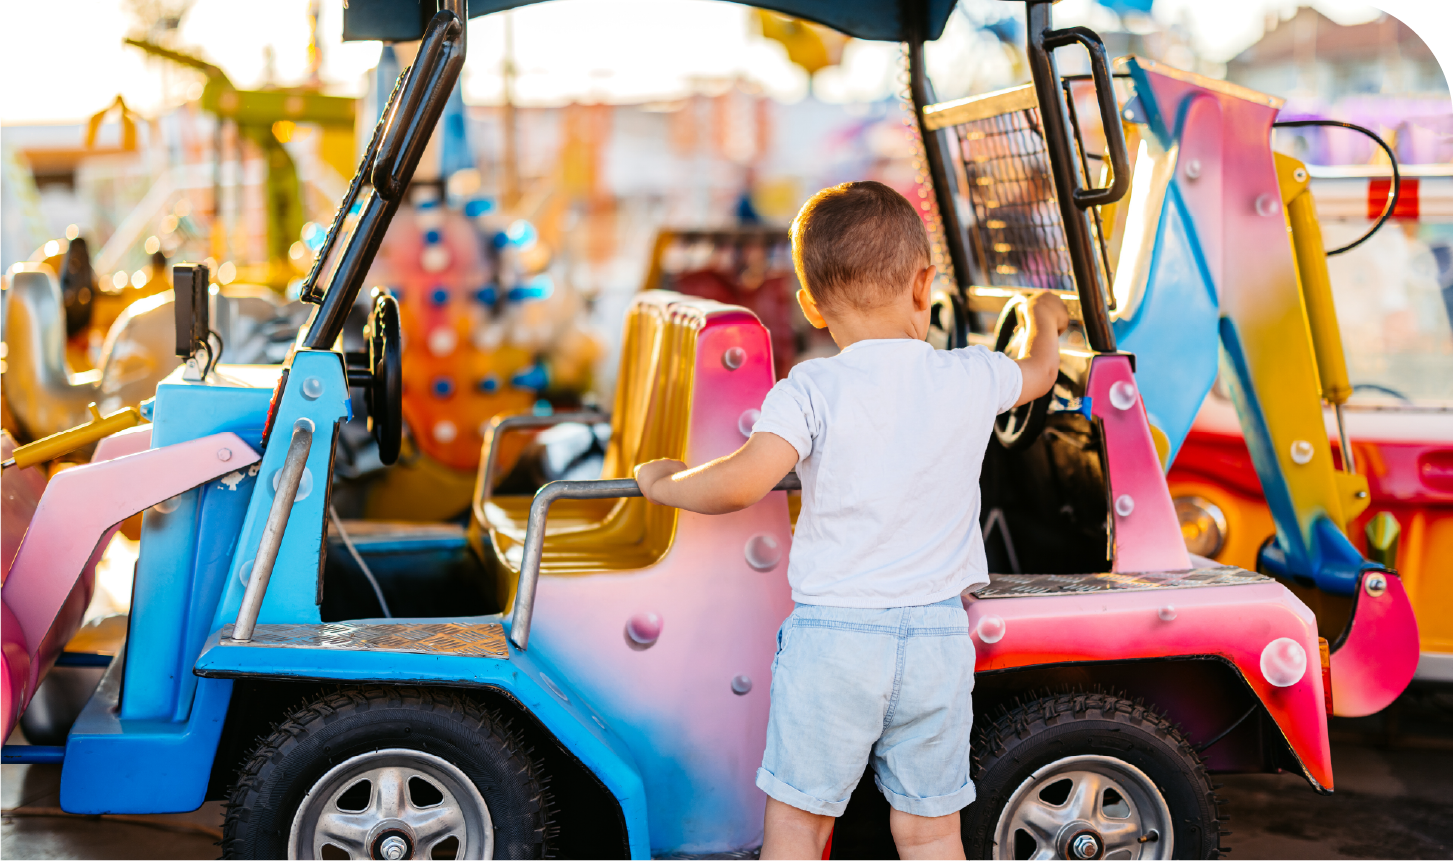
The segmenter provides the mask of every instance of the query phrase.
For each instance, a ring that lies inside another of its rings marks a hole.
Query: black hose
[[[1392,187],[1383,211],[1374,225],[1358,239],[1344,246],[1326,251],[1326,256],[1333,256],[1351,250],[1364,242],[1377,232],[1393,213],[1400,197],[1401,179],[1396,157],[1393,151],[1380,136],[1365,127],[1342,121],[1317,119],[1308,120],[1283,121],[1274,123],[1272,127],[1298,127],[1321,126],[1347,128],[1363,134],[1373,140],[1389,157],[1392,173]]]

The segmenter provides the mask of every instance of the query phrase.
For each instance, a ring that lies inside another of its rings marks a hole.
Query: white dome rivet
[[[1202,172],[1202,165],[1199,159],[1191,158],[1185,165],[1184,171],[1187,178],[1193,180],[1198,179]]]
[[[1128,517],[1133,513],[1135,505],[1133,497],[1128,494],[1122,494],[1115,499],[1114,505],[1115,513],[1122,517]]]
[[[305,467],[302,474],[294,499],[295,504],[301,502],[309,496],[313,488],[313,478],[310,470]],[[273,475],[271,484],[274,491],[278,489],[281,477],[282,469],[278,469]]]
[[[739,416],[737,427],[740,433],[745,437],[751,437],[754,426],[761,416],[760,410],[754,409],[747,409]]]
[[[448,444],[452,442],[457,438],[458,430],[456,426],[453,422],[446,420],[440,420],[432,427],[432,435],[435,441],[441,444]]]
[[[303,381],[301,389],[303,396],[310,400],[315,400],[322,395],[324,388],[322,381],[316,377],[308,377]]]
[[[436,357],[446,357],[454,352],[458,343],[458,337],[454,329],[448,326],[439,326],[431,331],[428,336],[427,345],[429,352]]]
[[[660,616],[654,613],[640,613],[630,617],[626,625],[626,632],[631,641],[643,647],[648,647],[656,643],[660,636],[663,625]]]
[[[731,681],[731,689],[733,693],[740,696],[748,693],[751,691],[753,684],[749,676],[745,675],[737,675]]]
[[[998,643],[1006,633],[1007,626],[1004,620],[996,615],[987,615],[979,619],[976,628],[976,632],[980,640],[987,644]]]
[[[1265,216],[1270,216],[1278,214],[1281,208],[1280,201],[1273,195],[1269,193],[1265,193],[1255,198],[1255,210],[1258,215]]]
[[[1127,410],[1134,406],[1138,399],[1138,393],[1135,385],[1131,382],[1123,380],[1111,384],[1109,391],[1109,398],[1112,405],[1119,410]]]
[[[426,272],[434,273],[447,269],[451,262],[451,256],[447,247],[441,244],[427,245],[421,253],[420,266]]]
[[[1303,647],[1294,640],[1284,637],[1274,640],[1265,647],[1260,658],[1260,670],[1269,683],[1278,687],[1288,687],[1295,684],[1304,677],[1307,666],[1307,655]]]
[[[217,451],[217,457],[219,461],[225,462],[230,461],[233,455],[231,450],[227,448],[222,448]]]
[[[726,349],[722,356],[722,363],[728,370],[735,370],[739,368],[744,364],[746,357],[746,353],[744,349],[737,346]]]
[[[1167,605],[1157,609],[1157,614],[1160,620],[1168,622],[1173,621],[1177,616],[1177,612],[1175,607],[1171,605]]]
[[[1293,462],[1298,465],[1304,465],[1310,462],[1314,456],[1315,452],[1315,448],[1309,441],[1303,440],[1294,440],[1290,446],[1290,456]]]
[[[777,539],[772,534],[762,533],[753,536],[747,540],[744,550],[746,560],[751,567],[759,571],[767,571],[776,567],[781,558],[781,547]]]

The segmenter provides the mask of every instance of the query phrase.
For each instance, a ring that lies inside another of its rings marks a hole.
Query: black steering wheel
[[[364,333],[367,342],[370,378],[364,393],[368,411],[368,427],[379,447],[379,458],[385,464],[392,464],[397,460],[400,450],[403,423],[402,408],[402,350],[400,320],[397,300],[392,295],[379,290]]]
[[[1011,451],[1024,449],[1033,443],[1044,430],[1053,389],[1044,395],[1032,401],[1012,408],[1000,414],[995,421],[994,436],[1004,448]],[[1010,300],[1001,313],[996,329],[995,351],[1009,353],[1012,348],[1016,353],[1021,346],[1027,330],[1027,301],[1020,296]]]

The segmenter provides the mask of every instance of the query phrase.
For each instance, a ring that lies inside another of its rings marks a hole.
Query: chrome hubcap
[[[1040,768],[1016,789],[1000,814],[995,834],[995,858],[1002,859],[1138,859],[1169,859],[1173,852],[1170,811],[1158,788],[1140,769],[1113,757],[1088,755],[1067,757]]]
[[[457,858],[492,858],[493,828],[488,807],[472,781],[459,768],[439,757],[412,749],[387,749],[358,755],[332,768],[306,795],[294,816],[289,841],[289,857],[307,859],[336,858],[364,859]]]

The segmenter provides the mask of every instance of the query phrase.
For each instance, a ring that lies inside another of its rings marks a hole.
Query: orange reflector
[[[1325,712],[1330,715],[1333,713],[1333,694],[1331,673],[1330,648],[1327,639],[1319,637],[1318,641],[1322,672],[1322,678],[1324,689]]]

